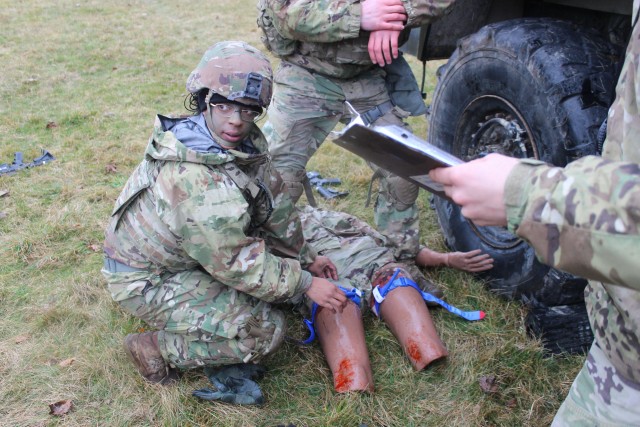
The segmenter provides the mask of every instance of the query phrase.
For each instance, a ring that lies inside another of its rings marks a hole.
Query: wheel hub
[[[464,109],[455,131],[454,154],[467,161],[493,153],[497,153],[518,158],[538,158],[538,154],[531,130],[524,118],[517,108],[504,98],[496,95],[482,95],[472,100]]]
[[[471,142],[464,148],[457,154],[466,161],[482,157],[492,153],[497,153],[516,158],[538,158],[537,149],[531,137],[531,132],[524,118],[515,107],[503,97],[492,95],[484,95],[475,99],[466,107],[462,116],[461,125],[456,131],[457,147],[465,147],[464,140]],[[514,247],[521,243],[521,239],[509,232],[503,227],[479,227],[469,221],[471,229],[479,238],[489,245],[496,248],[507,249]]]
[[[510,157],[523,158],[527,157],[526,141],[528,143],[527,132],[521,128],[517,121],[508,115],[503,118],[503,114],[499,114],[478,125],[478,131],[472,135],[472,143],[468,155],[471,158],[483,157],[490,153],[499,153]]]

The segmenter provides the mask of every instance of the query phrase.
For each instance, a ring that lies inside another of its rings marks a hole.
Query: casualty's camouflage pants
[[[574,381],[567,397],[553,420],[552,427],[622,426],[640,426],[640,384],[635,384],[621,378],[598,345],[594,343],[591,348],[584,366]]]
[[[395,262],[393,251],[385,246],[385,238],[366,223],[351,215],[342,212],[330,211],[306,206],[298,209],[306,242],[319,254],[329,257],[335,265],[338,272],[339,280],[335,283],[347,289],[356,288],[363,292],[361,308],[369,307],[370,303],[372,290],[371,279],[374,273],[385,265]]]
[[[164,358],[175,367],[186,369],[202,366],[214,366],[256,361],[273,352],[283,342],[285,327],[284,314],[265,302],[221,284],[203,271],[197,269],[159,276],[145,272],[123,273],[112,273],[102,269],[112,297],[126,311],[159,331],[159,345]]]
[[[310,72],[283,60],[275,75],[274,97],[268,111],[268,121],[263,127],[273,159],[273,164],[281,174],[295,200],[302,194],[302,184],[307,163],[339,121],[349,118],[344,102],[349,101],[358,112],[365,112],[390,100],[384,81],[384,71],[380,68],[375,68],[353,79],[333,79]],[[417,254],[419,245],[419,213],[415,202],[418,195],[418,186],[383,171],[375,206],[375,221],[377,229],[387,237],[390,247],[394,248],[396,259],[412,259]],[[397,125],[407,127],[402,119],[409,115],[395,106],[375,122],[376,125]]]

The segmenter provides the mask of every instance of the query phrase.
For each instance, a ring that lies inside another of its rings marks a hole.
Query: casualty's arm
[[[466,252],[451,252],[443,253],[432,250],[426,247],[422,247],[415,259],[417,265],[423,267],[438,267],[445,266],[468,272],[475,273],[488,270],[493,268],[493,259],[487,254],[478,249]]]
[[[338,276],[337,269],[331,259],[325,256],[318,255],[312,263],[305,268],[310,272],[316,277],[328,279],[338,280]]]

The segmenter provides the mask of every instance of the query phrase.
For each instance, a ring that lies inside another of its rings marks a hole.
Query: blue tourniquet
[[[417,290],[421,295],[425,301],[433,302],[440,305],[450,312],[470,321],[482,320],[486,314],[482,311],[464,311],[452,306],[438,298],[428,293],[421,290],[416,283],[404,277],[396,278],[401,270],[397,268],[390,280],[383,286],[377,286],[373,289],[372,293],[375,300],[373,310],[376,316],[380,317],[379,307],[382,302],[390,291],[399,287],[411,287]]]
[[[316,314],[318,308],[318,304],[314,302],[312,306],[311,319],[304,319],[304,322],[308,328],[310,332],[309,336],[306,340],[302,341],[302,344],[309,344],[315,340],[316,335],[314,326]],[[345,293],[345,296],[355,303],[359,308],[361,302],[362,292],[356,288],[349,290],[341,286],[337,286]]]

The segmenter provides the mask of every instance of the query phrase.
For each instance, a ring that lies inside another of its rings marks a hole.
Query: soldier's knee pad
[[[416,185],[404,179],[397,176],[391,176],[386,178],[387,184],[387,192],[389,199],[388,201],[393,202],[398,210],[402,211],[411,207],[417,199],[419,191],[419,187]]]

